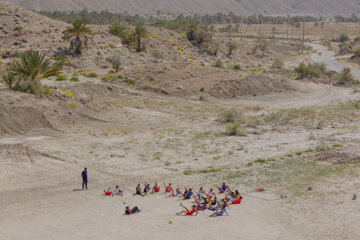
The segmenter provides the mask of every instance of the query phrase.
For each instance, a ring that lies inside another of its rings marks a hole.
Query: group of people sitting
[[[240,204],[242,200],[242,197],[236,189],[234,193],[224,182],[223,185],[219,189],[219,194],[225,194],[225,197],[219,200],[212,188],[207,194],[203,189],[202,186],[199,190],[196,195],[194,195],[195,200],[195,204],[191,206],[191,210],[181,204],[180,205],[185,209],[178,213],[178,215],[182,214],[189,215],[197,215],[199,211],[209,210],[215,212],[210,215],[210,217],[219,216],[223,216],[224,214],[229,215],[226,210],[230,204]]]
[[[178,197],[186,200],[194,198],[195,202],[192,206],[190,210],[181,203],[179,204],[185,209],[177,214],[177,215],[184,214],[189,216],[192,215],[197,215],[199,211],[209,210],[215,212],[209,216],[211,217],[218,216],[229,215],[226,210],[230,204],[240,204],[242,200],[242,197],[238,191],[233,192],[224,182],[220,188],[218,186],[219,194],[225,194],[225,197],[219,200],[214,191],[210,188],[209,192],[205,192],[201,186],[199,191],[195,193],[193,192],[192,188],[185,187],[182,193],[178,187],[175,191],[170,182],[167,186],[164,182],[165,191],[163,192],[169,197]],[[143,190],[142,189],[140,183],[137,186],[133,195],[139,195],[143,197],[149,194],[153,194],[160,193],[160,186],[155,182],[154,186],[151,189],[149,184],[145,183]],[[113,192],[110,188],[104,191],[105,196],[123,195],[123,190],[122,192],[117,185]],[[136,206],[131,209],[128,205],[125,210],[125,215],[131,215],[142,211]]]

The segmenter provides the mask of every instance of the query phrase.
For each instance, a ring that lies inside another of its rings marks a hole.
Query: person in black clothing
[[[136,213],[139,213],[141,210],[136,206],[131,209],[130,209],[128,205],[125,210],[125,215],[132,215]]]
[[[87,168],[84,168],[84,170],[81,174],[82,179],[83,181],[82,186],[83,190],[85,187],[87,191],[88,188],[87,185],[88,181]]]

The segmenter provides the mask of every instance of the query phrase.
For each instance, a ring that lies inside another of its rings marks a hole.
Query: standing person
[[[81,176],[83,181],[82,185],[82,189],[84,189],[85,186],[86,190],[89,188],[87,187],[88,179],[87,169],[85,166],[84,171],[82,171]]]

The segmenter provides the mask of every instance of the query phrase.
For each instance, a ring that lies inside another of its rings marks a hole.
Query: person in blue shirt
[[[88,181],[87,168],[84,168],[84,170],[81,174],[82,179],[83,181],[82,186],[83,190],[85,187],[87,191],[88,188],[87,185]]]

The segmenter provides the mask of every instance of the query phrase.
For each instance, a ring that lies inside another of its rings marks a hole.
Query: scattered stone
[[[25,38],[22,38],[21,41],[23,43],[27,43],[29,41]]]
[[[177,88],[177,89],[182,90],[183,88],[183,86],[182,85],[178,85]]]

